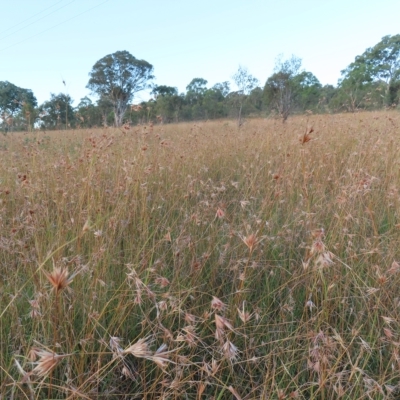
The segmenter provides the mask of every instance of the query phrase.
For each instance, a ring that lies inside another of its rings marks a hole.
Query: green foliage
[[[161,121],[166,122],[179,121],[179,112],[183,104],[183,98],[177,94],[173,95],[163,96],[159,96],[156,101],[156,108],[155,110],[156,114]]]
[[[75,112],[72,106],[73,101],[69,95],[62,93],[56,95],[51,93],[51,99],[42,104],[39,108],[40,115],[40,125],[48,129],[68,129],[75,126],[76,121]]]
[[[331,110],[330,106],[331,102],[331,101],[335,96],[337,92],[337,88],[332,85],[328,84],[320,88],[320,95],[318,103],[318,110],[322,112],[330,112]]]
[[[178,95],[178,91],[176,87],[172,87],[164,85],[158,85],[154,87],[151,93],[152,94],[157,98],[157,97],[162,96],[174,96]]]
[[[374,46],[366,50],[363,54],[356,57],[354,62],[341,72],[343,77],[339,85],[348,96],[353,104],[357,103],[361,103],[362,96],[362,92],[369,89],[373,83],[381,82],[385,88],[384,95],[386,105],[390,106],[394,103],[397,105],[400,74],[400,34],[392,36],[388,35],[383,37],[381,41]]]
[[[289,116],[294,110],[303,111],[316,107],[319,101],[321,85],[318,80],[311,72],[301,71],[301,59],[293,55],[289,60],[282,61],[282,58],[278,58],[273,75],[269,77],[264,87],[264,99],[268,109],[276,111],[282,118],[285,122]]]
[[[233,75],[233,79],[239,90],[237,91],[242,95],[248,95],[254,88],[258,86],[259,82],[258,79],[251,75],[245,67],[241,66],[239,66],[238,71]]]
[[[301,71],[301,59],[297,57],[293,56],[284,62],[280,57],[275,65],[275,71],[271,77],[269,77],[264,87],[264,100],[268,110],[277,112],[285,121],[292,112],[318,111],[322,94],[322,86],[316,77],[311,72],[305,71]]]
[[[113,125],[115,120],[113,105],[112,101],[107,97],[103,96],[97,101],[97,109],[99,110],[101,117],[101,125],[107,126],[109,125]]]
[[[232,97],[236,100],[238,115],[238,124],[241,125],[242,117],[243,105],[247,97],[251,92],[254,89],[259,85],[259,81],[253,76],[248,72],[247,68],[243,67],[244,66],[239,66],[238,70],[232,77],[235,83],[238,88],[237,96]]]
[[[5,131],[11,129],[14,125],[14,116],[23,109],[25,114],[28,111],[32,113],[33,109],[37,104],[37,101],[32,91],[28,89],[21,88],[7,81],[0,81],[0,118],[2,119]]]
[[[179,111],[183,103],[182,97],[178,95],[178,90],[176,87],[172,87],[164,85],[160,85],[154,87],[151,93],[155,98],[155,107],[154,111],[157,119],[161,122],[170,122],[179,120]]]
[[[187,85],[186,89],[187,91],[186,96],[186,100],[189,104],[193,105],[194,104],[201,104],[203,97],[207,89],[206,86],[208,82],[205,79],[201,78],[195,78]]]
[[[251,111],[254,112],[261,112],[263,108],[263,90],[259,87],[255,87],[250,93],[245,104],[251,107]]]
[[[223,118],[226,114],[226,109],[224,100],[225,100],[223,89],[222,87],[218,87],[214,86],[213,88],[207,90],[204,94],[203,105],[205,113],[206,118],[208,119]]]
[[[360,55],[344,70],[337,86],[327,85],[323,86],[311,72],[302,70],[300,58],[293,56],[286,60],[278,58],[273,73],[267,80],[263,88],[259,88],[259,82],[241,65],[232,78],[238,89],[232,92],[229,81],[215,84],[211,89],[207,87],[208,81],[197,76],[187,85],[185,93],[179,93],[176,87],[165,85],[149,85],[153,77],[153,66],[146,61],[137,59],[127,51],[119,51],[108,55],[96,62],[91,71],[87,87],[100,98],[94,103],[86,96],[74,110],[67,95],[51,95],[51,99],[38,108],[36,99],[31,90],[20,88],[8,81],[0,81],[0,122],[5,134],[9,130],[32,130],[36,123],[50,129],[73,127],[119,126],[125,121],[135,124],[154,122],[164,123],[234,117],[241,126],[243,116],[261,116],[265,111],[281,116],[285,122],[291,113],[360,111],[378,109],[397,106],[400,101],[400,34],[384,36],[381,41]],[[141,103],[139,107],[131,106],[136,92],[152,88],[153,99]]]
[[[230,83],[227,81],[223,81],[225,82],[215,84],[212,89],[221,93],[221,94],[224,98],[229,94],[230,90]]]
[[[149,81],[154,78],[153,74],[153,66],[146,61],[137,59],[127,51],[118,51],[100,59],[93,67],[90,73],[90,79],[87,86],[92,92],[110,101],[113,107],[115,122],[115,126],[120,126],[129,103],[133,98],[134,94],[145,89],[149,88]]]
[[[179,94],[176,88],[163,85],[155,86],[151,92],[154,96],[154,100],[141,103],[140,110],[135,107],[135,112],[130,112],[130,121],[134,123],[140,122],[156,121],[165,123],[183,121],[225,118],[231,116],[236,118],[241,106],[242,110],[242,115],[259,114],[262,109],[262,90],[257,87],[251,89],[258,81],[248,73],[248,81],[243,80],[241,84],[241,90],[235,92],[231,92],[230,85],[228,81],[217,83],[211,88],[207,88],[207,81],[202,78],[194,78],[187,86],[187,92]],[[243,67],[242,72],[247,72]]]
[[[104,118],[103,117],[103,108],[99,105],[100,99],[96,106],[88,97],[83,97],[75,110],[76,114],[77,124],[81,127],[89,128],[103,125]]]
[[[303,71],[297,75],[293,78],[294,90],[294,108],[299,111],[303,112],[307,110],[314,110],[318,105],[321,95],[321,90],[322,86],[318,79],[312,73],[307,71]]]

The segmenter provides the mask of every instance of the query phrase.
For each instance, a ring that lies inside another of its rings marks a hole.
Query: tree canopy
[[[13,115],[22,109],[24,104],[27,103],[33,106],[37,106],[37,101],[31,90],[21,88],[7,81],[0,81],[0,109],[1,113],[5,112],[11,115]]]
[[[381,41],[374,46],[367,49],[363,54],[356,57],[354,62],[350,64],[347,68],[342,71],[342,78],[338,85],[343,86],[348,90],[351,89],[353,94],[358,89],[362,88],[375,82],[382,82],[385,86],[385,99],[388,106],[398,101],[398,92],[400,76],[400,34],[392,36],[388,35],[383,37]]]
[[[283,61],[282,58],[278,58],[275,67],[273,75],[269,77],[264,87],[265,101],[270,104],[271,109],[275,109],[285,122],[292,110],[296,86],[295,77],[300,73],[301,65],[301,59],[293,55],[290,59]]]
[[[137,92],[150,88],[149,81],[154,78],[153,73],[153,66],[145,60],[138,60],[127,51],[118,51],[104,57],[96,62],[89,74],[90,78],[87,87],[94,93],[101,97],[107,98],[112,102],[116,126],[120,126],[123,121],[123,117],[129,103]]]
[[[232,78],[239,90],[238,90],[237,94],[234,98],[236,99],[238,106],[238,123],[240,127],[242,120],[242,113],[245,96],[248,96],[253,89],[257,87],[259,83],[258,79],[251,75],[245,67],[239,65],[238,71],[234,74]]]
[[[34,109],[37,105],[37,101],[32,91],[28,89],[21,88],[7,81],[0,81],[0,119],[7,124],[6,128],[7,130],[12,129],[14,122],[14,116],[18,113],[23,113],[23,123],[30,126],[33,120]]]
[[[51,99],[42,104],[39,109],[40,111],[41,125],[46,128],[51,129],[61,129],[65,128],[67,129],[75,126],[75,115],[74,110],[72,106],[73,101],[69,95],[62,93],[56,95],[51,93]]]
[[[302,69],[302,60],[294,55],[288,59],[278,58],[272,73],[261,88],[257,79],[241,66],[231,78],[232,84],[238,86],[232,90],[230,81],[216,83],[209,88],[206,78],[194,77],[181,94],[176,87],[160,84],[152,84],[154,68],[149,62],[136,58],[127,51],[117,51],[98,60],[90,72],[87,87],[98,97],[96,102],[85,96],[74,109],[70,95],[61,93],[57,95],[51,94],[51,98],[39,107],[32,90],[20,88],[7,81],[0,81],[0,127],[6,131],[31,129],[40,125],[50,129],[58,129],[72,127],[89,127],[105,125],[120,126],[123,122],[138,123],[158,122],[163,123],[233,117],[237,118],[240,126],[244,116],[278,115],[285,121],[291,113],[316,112],[334,112],[368,110],[399,107],[400,101],[400,34],[384,36],[379,43],[367,49],[342,71],[342,76],[337,85],[322,85],[313,73]],[[152,98],[138,105],[133,103],[136,92],[151,89]]]
[[[175,87],[168,86],[164,85],[156,85],[158,86],[154,86],[152,92],[150,93],[156,97],[156,98],[159,96],[171,96],[178,95],[178,89]]]

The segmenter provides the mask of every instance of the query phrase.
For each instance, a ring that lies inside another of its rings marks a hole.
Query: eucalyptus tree
[[[198,104],[196,103],[201,103],[204,95],[207,89],[206,84],[207,86],[208,81],[202,78],[194,78],[186,87],[186,101],[191,105]]]
[[[183,104],[183,99],[178,93],[178,88],[164,85],[159,85],[154,87],[151,93],[155,99],[155,105],[156,117],[158,121],[165,122],[169,122],[173,121],[177,122],[179,119],[179,111]]]
[[[247,97],[259,84],[258,79],[251,75],[245,67],[239,65],[238,71],[234,74],[232,78],[239,90],[238,89],[237,95],[233,98],[235,98],[238,104],[238,125],[240,126],[242,123],[242,115],[243,105]]]
[[[67,129],[75,126],[76,118],[74,109],[72,105],[73,101],[69,95],[62,93],[57,94],[59,95],[52,94],[50,99],[42,104],[39,108],[40,124],[44,127],[48,129]]]
[[[342,71],[342,78],[339,82],[339,87],[349,95],[351,101],[356,102],[361,102],[362,98],[370,91],[370,88],[382,85],[384,88],[384,98],[387,105],[391,105],[399,101],[398,95],[400,76],[400,34],[392,36],[388,35],[383,37],[381,41],[374,46],[367,49],[363,54],[356,56],[355,61]]]
[[[283,61],[281,56],[279,57],[276,63],[273,74],[268,78],[264,87],[264,92],[265,100],[269,108],[275,109],[282,118],[283,122],[285,122],[292,111],[294,103],[294,99],[296,88],[295,80],[293,79],[301,72],[301,59],[293,55],[290,59]]]
[[[33,121],[27,113],[31,111],[33,116],[33,110],[37,105],[37,101],[32,91],[33,90],[21,88],[7,81],[0,81],[0,117],[3,122],[5,121],[11,128],[14,116],[22,111],[29,117],[27,120],[30,125]]]
[[[107,55],[96,62],[89,74],[90,78],[86,87],[101,98],[109,100],[113,107],[114,117],[116,126],[121,126],[123,122],[123,118],[128,106],[135,94],[143,90],[150,88],[149,82],[154,78],[153,73],[154,68],[151,64],[144,60],[140,60],[136,58],[127,51],[118,51],[114,53]]]

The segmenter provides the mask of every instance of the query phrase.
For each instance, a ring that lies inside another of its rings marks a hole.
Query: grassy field
[[[0,399],[375,399],[400,398],[400,340],[400,114],[379,112],[358,114],[292,117],[285,125],[276,120],[249,120],[239,129],[233,121],[60,132],[16,133],[0,137]]]

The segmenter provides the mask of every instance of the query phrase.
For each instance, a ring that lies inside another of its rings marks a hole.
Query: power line
[[[81,13],[77,14],[70,18],[64,21],[42,31],[34,35],[32,35],[28,38],[22,40],[7,47],[0,49],[0,53],[1,52],[8,49],[25,42],[46,32],[63,24],[70,21],[75,18],[84,14],[104,4],[110,1],[111,0],[105,0],[105,1],[91,8],[86,10]],[[73,1],[77,1],[75,0],[74,0],[70,2],[72,3]],[[69,2],[67,5],[70,4]]]
[[[20,25],[27,21],[28,21],[38,15],[49,9],[54,7],[56,5],[60,3],[65,0],[61,0],[51,6],[46,8],[30,17],[18,23],[13,26],[2,31],[0,31],[0,34],[7,32],[15,27]]]
[[[52,14],[53,14],[63,8],[64,8],[75,1],[77,0],[73,0],[68,3],[49,13],[38,19],[23,27],[7,35],[0,38],[0,40],[2,40],[22,30],[23,30],[32,25]]]

